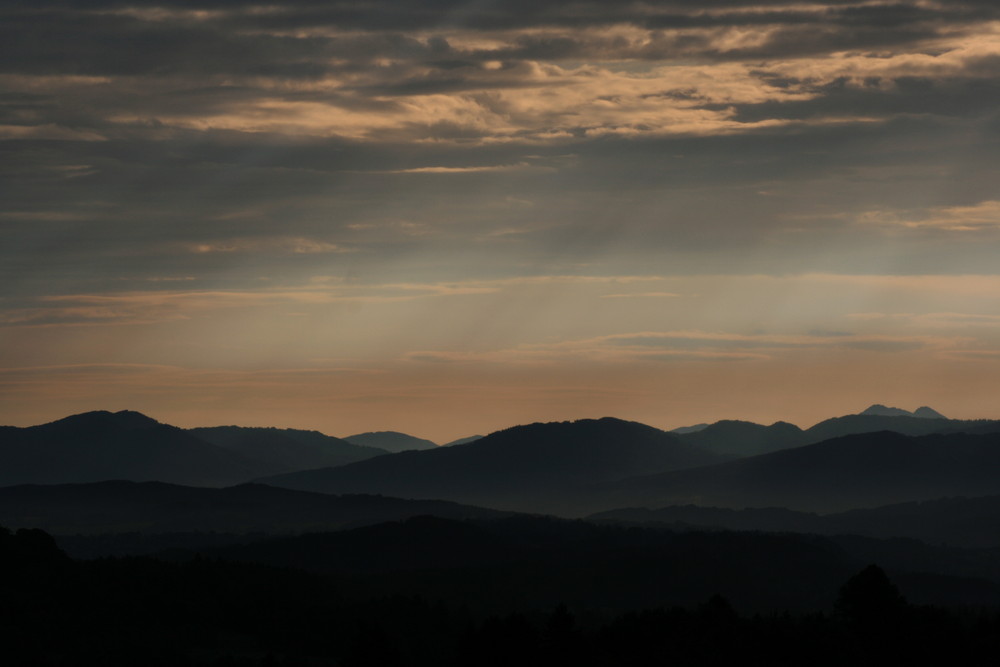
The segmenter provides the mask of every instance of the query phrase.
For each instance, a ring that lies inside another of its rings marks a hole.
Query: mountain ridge
[[[196,487],[157,482],[130,482],[123,479],[82,484],[20,485],[0,488],[0,524],[15,528],[41,528],[53,534],[161,533],[206,532],[292,534],[304,531],[335,530],[429,514],[450,518],[485,518],[506,516],[510,513],[439,500],[409,500],[378,495],[347,494],[343,495],[321,494],[256,484],[243,484],[221,488]]]
[[[890,407],[880,404],[873,404],[865,410],[857,414],[868,416],[884,416],[893,417],[898,416],[922,418],[923,419],[947,419],[944,415],[927,406],[921,406],[912,412],[896,407]]]
[[[595,493],[593,502],[601,502],[607,507],[695,504],[734,508],[749,507],[783,507],[802,511],[829,512],[957,495],[992,495],[1000,492],[1000,479],[993,473],[1000,465],[1000,433],[972,434],[958,433],[909,436],[893,432],[875,432],[844,436],[796,448],[783,450],[704,467],[640,476],[608,484]]]
[[[425,450],[437,448],[438,444],[432,441],[396,431],[372,431],[345,437],[341,440],[360,446],[379,448],[392,453],[415,450]]]
[[[26,428],[0,427],[0,485],[86,482],[125,478],[141,481],[156,480],[202,486],[218,486],[244,481],[268,468],[262,463],[204,441],[178,427],[161,423],[138,412],[124,410],[119,412],[95,411],[73,415],[51,422]]]
[[[356,444],[315,431],[261,427],[217,426],[192,428],[187,431],[210,443],[271,465],[275,473],[342,465],[390,453],[388,450]]]
[[[518,511],[546,511],[550,504],[569,489],[636,474],[645,470],[663,470],[706,463],[719,459],[715,455],[680,441],[676,436],[643,424],[611,418],[541,423],[509,427],[464,445],[424,451],[409,451],[339,467],[274,476],[257,480],[262,483],[322,492],[351,493],[375,492],[405,497],[438,497]]]

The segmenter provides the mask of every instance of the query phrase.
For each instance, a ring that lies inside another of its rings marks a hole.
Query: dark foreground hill
[[[115,413],[99,411],[71,416],[51,423],[24,428],[0,427],[0,485],[80,483],[112,479],[153,480],[199,486],[222,486],[246,481],[271,469],[267,464],[209,443],[181,429],[158,422],[137,412],[123,411]]]
[[[300,472],[260,479],[264,483],[281,487],[329,493],[376,493],[409,498],[438,498],[511,510],[538,512],[568,511],[566,502],[585,486],[648,472],[672,470],[706,464],[717,460],[716,456],[697,447],[681,442],[676,436],[645,425],[609,418],[513,427],[460,446],[395,454],[336,468]]]
[[[0,639],[6,664],[50,666],[215,665],[313,665],[447,667],[518,665],[537,667],[557,665],[637,667],[665,662],[693,667],[744,664],[774,667],[937,664],[992,665],[1000,656],[1000,620],[994,610],[952,611],[913,604],[913,587],[939,591],[967,587],[970,581],[940,576],[934,581],[868,565],[835,579],[842,566],[828,544],[752,535],[695,535],[679,540],[665,534],[643,545],[636,539],[646,533],[591,531],[589,537],[561,526],[504,527],[501,535],[482,535],[480,527],[433,525],[425,520],[387,529],[413,531],[434,543],[439,535],[469,543],[494,540],[523,543],[526,534],[564,533],[549,550],[566,549],[565,558],[423,570],[325,575],[206,557],[177,562],[140,558],[72,561],[41,531],[0,532],[0,566],[18,573],[6,582],[0,613]],[[724,596],[763,593],[768,614],[753,617]],[[777,607],[789,593],[792,601],[822,597],[822,613],[790,614]],[[671,605],[710,588],[715,592],[684,606]],[[651,606],[619,608],[636,594]],[[991,595],[988,582],[979,582],[980,598]],[[486,583],[479,596],[467,583]],[[462,595],[474,598],[475,606],[461,605]],[[543,602],[555,596],[563,601],[552,606]]]
[[[188,432],[205,441],[247,457],[268,464],[274,474],[309,469],[343,465],[389,453],[386,449],[356,444],[315,431],[292,429],[229,426],[190,428]]]
[[[586,522],[520,516],[506,519],[459,521],[425,516],[334,533],[318,533],[206,550],[201,554],[231,560],[359,577],[386,593],[440,597],[475,609],[548,607],[562,602],[602,609],[623,609],[663,605],[690,605],[719,592],[745,612],[781,609],[820,610],[831,604],[830,591],[838,581],[876,556],[901,576],[912,599],[939,603],[1000,604],[1000,567],[996,563],[996,552],[975,552],[861,538],[831,539],[807,535],[723,532],[683,532],[602,526]],[[922,579],[906,573],[933,574]]]
[[[1000,434],[954,434],[911,437],[891,432],[879,432],[837,438],[812,445],[695,469],[676,471],[622,480],[606,485],[587,500],[592,506],[615,507],[659,507],[690,504],[734,508],[757,507],[779,507],[805,511],[830,512],[954,496],[986,496],[1000,493]]]

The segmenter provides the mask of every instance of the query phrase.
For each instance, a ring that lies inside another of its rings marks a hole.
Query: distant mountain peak
[[[137,411],[123,410],[114,413],[104,410],[98,410],[72,415],[59,420],[42,425],[42,428],[110,428],[126,430],[143,429],[162,425],[157,421]]]
[[[859,414],[861,415],[874,416],[888,416],[892,417],[899,416],[905,416],[910,417],[914,415],[910,411],[895,407],[891,407],[880,404],[874,404],[869,407]]]
[[[929,419],[946,419],[948,418],[937,411],[927,406],[922,406],[913,412],[914,417]]]
[[[435,449],[439,446],[435,442],[396,431],[375,431],[348,436],[342,439],[356,445],[379,448],[394,453],[411,450]]]
[[[891,417],[900,416],[913,417],[927,419],[947,419],[944,415],[927,406],[923,406],[912,412],[896,407],[890,407],[880,404],[875,404],[858,414],[870,416],[887,416]]]
[[[140,427],[160,425],[160,422],[140,412],[131,410],[122,410],[112,414],[117,422],[133,427]]]
[[[709,427],[710,424],[706,423],[699,423],[694,425],[675,428],[669,431],[676,434],[686,434],[701,431]]]
[[[477,434],[478,435],[469,436],[450,441],[441,445],[441,447],[448,447],[457,446],[474,442],[481,439],[485,436]]]

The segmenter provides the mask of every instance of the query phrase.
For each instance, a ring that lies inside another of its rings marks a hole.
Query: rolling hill
[[[431,515],[454,519],[500,517],[507,513],[433,500],[405,500],[380,496],[319,494],[251,484],[222,488],[200,488],[153,482],[109,481],[89,484],[29,485],[0,488],[0,524],[13,528],[41,528],[55,535],[80,534],[103,534],[133,532],[147,534],[211,531],[239,534],[246,533],[291,534],[305,531],[336,530],[421,515]]]
[[[702,465],[718,460],[714,454],[680,441],[676,436],[645,425],[611,418],[570,422],[537,423],[503,430],[462,446],[405,452],[335,468],[299,472],[259,479],[262,483],[289,488],[330,493],[374,493],[413,498],[438,498],[511,510],[541,512],[567,511],[565,501],[584,486],[653,471],[663,471]]]
[[[739,420],[722,420],[693,431],[675,432],[682,441],[705,449],[726,458],[741,458],[804,445],[807,437],[799,427],[786,422],[777,422],[769,426]]]
[[[929,544],[943,544],[966,548],[1000,548],[1000,495],[973,498],[953,497],[859,509],[827,514],[795,511],[776,507],[739,509],[678,505],[653,509],[633,507],[596,513],[586,518],[593,521],[632,524],[658,524],[676,529],[745,530],[808,533],[828,535],[856,535],[879,538],[903,538],[916,539]]]
[[[941,434],[912,437],[893,432],[884,431],[836,438],[811,445],[689,470],[682,470],[621,480],[606,485],[587,500],[607,508],[631,506],[654,507],[690,504],[733,508],[756,507],[776,507],[819,512],[831,512],[952,496],[986,496],[1000,493],[1000,434]]]
[[[907,595],[930,603],[999,604],[1000,592],[995,552],[970,553],[887,540],[822,538],[818,536],[745,532],[683,532],[606,526],[541,517],[518,516],[504,519],[459,521],[423,516],[333,533],[315,533],[201,551],[209,557],[338,575],[348,575],[388,594],[442,598],[469,608],[550,608],[562,602],[600,609],[631,609],[661,605],[692,605],[719,592],[741,610],[822,609],[831,604],[840,581],[876,556],[895,572]],[[934,572],[933,576],[906,576],[908,572]]]
[[[356,444],[315,431],[269,428],[229,426],[190,428],[188,432],[203,440],[233,452],[268,464],[275,473],[343,465],[389,453],[384,449]]]
[[[682,428],[672,431],[684,441],[704,448],[726,458],[741,458],[808,445],[843,436],[882,431],[890,431],[906,435],[915,436],[943,433],[1000,433],[1000,420],[949,420],[933,409],[925,406],[911,412],[902,409],[875,404],[860,413],[831,418],[820,422],[805,430],[786,422],[777,422],[769,426],[739,420],[722,420],[709,425]]]
[[[223,486],[245,481],[270,469],[267,464],[209,443],[181,429],[161,423],[137,412],[129,411],[116,412],[96,411],[71,416],[51,423],[24,428],[0,427],[0,485],[80,483],[117,479],[140,481],[160,481],[197,486]]]
[[[376,448],[395,453],[406,451],[435,449],[439,446],[431,441],[395,431],[380,431],[356,434],[342,439],[356,445]]]

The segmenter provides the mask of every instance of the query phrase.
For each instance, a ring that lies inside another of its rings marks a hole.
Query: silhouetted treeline
[[[486,613],[525,608],[548,608],[563,602],[617,611],[660,605],[694,606],[718,591],[726,595],[737,609],[748,613],[778,609],[816,611],[828,608],[840,583],[869,562],[882,562],[893,574],[911,600],[926,604],[1000,605],[1000,571],[995,552],[932,547],[915,541],[730,531],[675,531],[652,528],[611,526],[545,517],[516,516],[504,519],[458,521],[433,517],[418,517],[332,533],[314,533],[201,550],[221,559],[303,569],[322,574],[351,575],[350,581],[366,590],[439,598]]]
[[[1000,655],[1000,612],[996,610],[951,610],[909,604],[878,567],[866,567],[830,594],[834,601],[824,613],[741,615],[719,594],[687,607],[656,608],[618,613],[582,605],[516,609],[490,615],[425,596],[386,595],[367,590],[356,580],[258,565],[200,558],[181,563],[142,558],[73,561],[60,552],[54,542],[40,530],[0,531],[0,561],[4,574],[3,603],[0,607],[0,644],[6,665],[339,665],[348,667],[537,665],[581,667],[615,665],[812,665],[995,664]]]

